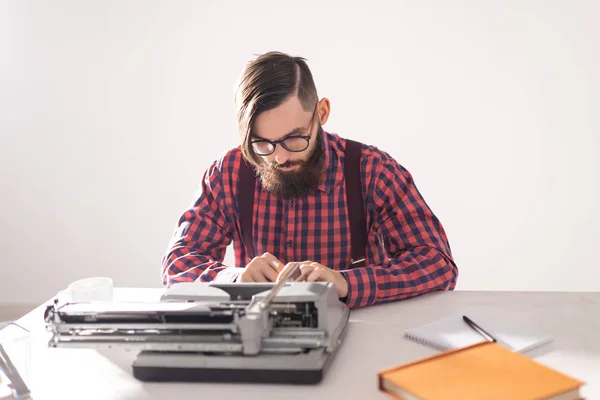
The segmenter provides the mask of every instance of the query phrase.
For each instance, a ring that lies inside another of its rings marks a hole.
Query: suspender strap
[[[246,249],[249,260],[253,259],[255,257],[255,253],[252,229],[252,223],[254,196],[256,177],[254,170],[248,162],[243,157],[240,163],[238,187],[238,197],[237,202],[238,206],[242,241]]]
[[[344,172],[345,176],[346,198],[350,223],[351,235],[351,249],[352,263],[351,267],[359,267],[364,266],[365,262],[366,237],[366,211],[364,207],[360,170],[361,160],[361,143],[350,140],[346,140],[346,148]]]
[[[346,139],[346,148],[344,172],[345,176],[346,198],[350,223],[352,267],[364,266],[366,243],[366,212],[363,201],[360,169],[361,143]],[[254,196],[256,177],[254,170],[242,156],[239,170],[238,193],[237,202],[238,206],[242,240],[250,260],[256,256],[253,241],[252,229],[254,205]]]

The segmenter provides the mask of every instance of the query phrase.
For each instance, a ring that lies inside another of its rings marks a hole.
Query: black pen
[[[463,316],[463,320],[473,329],[479,333],[483,336],[489,341],[493,342],[497,342],[497,341],[492,335],[487,332],[468,317],[467,316]]]

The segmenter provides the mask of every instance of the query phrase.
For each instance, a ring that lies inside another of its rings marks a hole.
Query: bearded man
[[[274,282],[286,274],[294,262],[302,262],[296,281],[327,281],[333,284],[341,301],[352,308],[405,299],[436,290],[454,290],[458,273],[444,229],[418,190],[410,173],[390,155],[374,146],[349,140],[323,129],[330,115],[330,100],[319,97],[306,59],[278,52],[268,52],[248,63],[242,73],[236,95],[237,118],[241,141],[240,146],[227,151],[210,165],[204,173],[193,205],[183,212],[162,261],[162,280],[165,287],[180,282]],[[235,266],[225,266],[223,262],[227,247],[233,242]]]

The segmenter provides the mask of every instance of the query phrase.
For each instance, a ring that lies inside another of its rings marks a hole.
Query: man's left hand
[[[339,298],[347,297],[348,291],[348,284],[342,273],[333,270],[316,262],[304,261],[299,268],[300,270],[300,275],[293,281],[303,281],[310,282],[325,281],[333,283]],[[293,263],[288,263],[280,272],[277,278],[277,282],[286,274],[289,269],[293,267]]]

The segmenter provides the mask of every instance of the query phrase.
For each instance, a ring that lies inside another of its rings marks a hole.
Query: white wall
[[[237,144],[232,87],[245,62],[256,54],[275,49],[307,57],[321,95],[331,98],[332,113],[327,130],[382,147],[412,172],[424,196],[445,225],[460,272],[458,290],[600,290],[598,188],[600,113],[600,3],[596,1],[454,1],[443,1],[295,2],[265,1],[239,2],[161,1],[4,1],[0,1],[0,259],[1,277],[0,302],[39,303],[75,279],[95,275],[111,275],[119,286],[160,286],[160,261],[178,216],[191,201],[204,168],[222,151]]]

